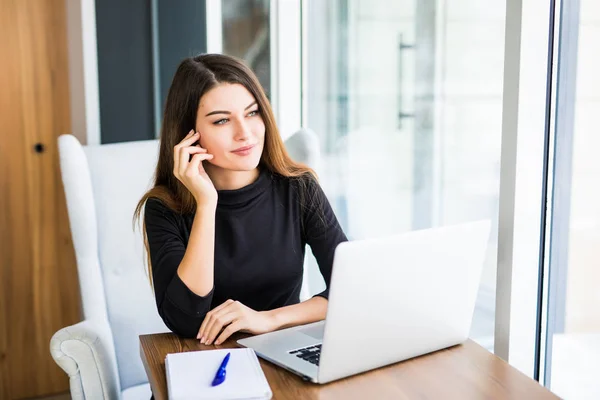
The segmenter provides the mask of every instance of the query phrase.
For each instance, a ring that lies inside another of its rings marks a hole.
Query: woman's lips
[[[253,145],[249,146],[245,146],[240,148],[233,151],[231,152],[237,155],[244,156],[251,154],[252,151],[255,146],[256,145]]]

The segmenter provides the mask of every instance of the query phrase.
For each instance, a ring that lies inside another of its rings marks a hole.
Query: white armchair
[[[60,164],[77,263],[84,321],[62,329],[55,333],[50,342],[50,351],[55,361],[69,376],[72,399],[150,399],[151,392],[139,354],[139,334],[169,331],[158,314],[145,267],[142,237],[139,229],[133,231],[131,221],[136,204],[150,185],[158,154],[158,140],[153,140],[94,146],[82,146],[73,135],[61,135],[59,139]],[[286,140],[286,146],[294,159],[312,166],[317,165],[319,152],[318,140],[312,131],[300,130]],[[302,299],[309,297],[306,274],[302,292]]]

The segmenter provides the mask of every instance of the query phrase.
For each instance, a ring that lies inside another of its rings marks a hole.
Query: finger
[[[212,331],[214,324],[216,324],[220,317],[233,312],[238,309],[238,302],[232,301],[231,303],[227,304],[222,308],[214,312],[211,316],[204,329],[203,334],[201,339],[201,343],[208,343],[208,337]],[[219,331],[211,338],[214,339]]]
[[[215,313],[226,307],[234,302],[232,299],[226,301],[217,307],[216,307],[208,313],[207,314],[204,319],[202,323],[198,333],[197,338],[202,338],[211,319]]]
[[[179,148],[181,147],[181,143],[185,140],[193,136],[194,134],[194,137],[196,132],[192,129],[181,142],[174,146],[174,170],[177,170],[175,169],[178,165],[179,155]]]
[[[189,161],[187,162],[191,162],[190,157],[190,155],[199,154],[208,154],[206,149],[194,146],[189,146],[191,147],[186,147],[181,149],[180,152],[180,161],[184,157]]]
[[[195,130],[196,129],[191,129],[188,133],[182,140],[182,141],[187,139],[191,137],[197,133]]]
[[[190,133],[179,142],[177,146],[182,147],[191,146],[194,142],[199,140],[199,132],[192,130],[191,129]]]
[[[237,319],[227,326],[215,341],[215,345],[219,345],[223,343],[234,333],[239,331],[244,328],[244,324],[242,319]]]
[[[206,344],[208,345],[212,344],[221,331],[229,325],[240,316],[238,311],[234,310],[234,311],[224,314],[220,315],[214,319],[216,320],[208,333],[206,340]]]
[[[209,312],[205,317],[200,327],[199,332],[197,336],[197,338],[202,338],[203,334],[206,330],[206,326],[208,325],[209,321],[213,314],[235,302],[233,300],[229,299]]]
[[[219,324],[220,318],[225,315],[230,313],[236,309],[232,308],[234,303],[232,303],[227,306],[217,311],[212,314],[203,331],[203,334],[201,338],[201,343],[208,344],[209,342],[209,337],[213,331],[215,325]],[[217,332],[211,338],[214,339],[220,330],[224,326],[221,326]]]
[[[194,171],[198,171],[201,163],[204,160],[212,159],[214,155],[208,154],[196,154],[192,156],[192,160],[189,164],[188,169],[190,169]]]
[[[177,166],[178,172],[181,177],[186,170],[189,164],[190,160],[190,154],[204,153],[207,151],[199,147],[193,146],[189,146],[187,147],[183,147],[179,148],[179,158]]]
[[[179,154],[177,166],[178,170],[180,176],[182,176],[185,170],[186,170],[189,163],[189,154],[190,153],[186,152],[186,147],[179,147],[177,152]]]

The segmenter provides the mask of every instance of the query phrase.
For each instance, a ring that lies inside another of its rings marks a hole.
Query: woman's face
[[[204,94],[200,99],[195,128],[200,134],[200,145],[215,157],[209,162],[215,166],[228,170],[241,171],[250,171],[257,167],[261,157],[264,145],[265,126],[258,109],[258,105],[252,94],[241,84],[225,84],[220,84]]]

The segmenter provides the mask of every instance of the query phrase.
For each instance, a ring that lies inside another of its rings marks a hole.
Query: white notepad
[[[259,363],[258,359],[253,349],[245,348],[235,348],[177,353],[167,354],[165,362],[169,400],[214,399],[268,399],[272,398],[272,392]],[[228,352],[232,353],[226,368],[226,380],[221,384],[212,388],[211,384],[221,363]]]

